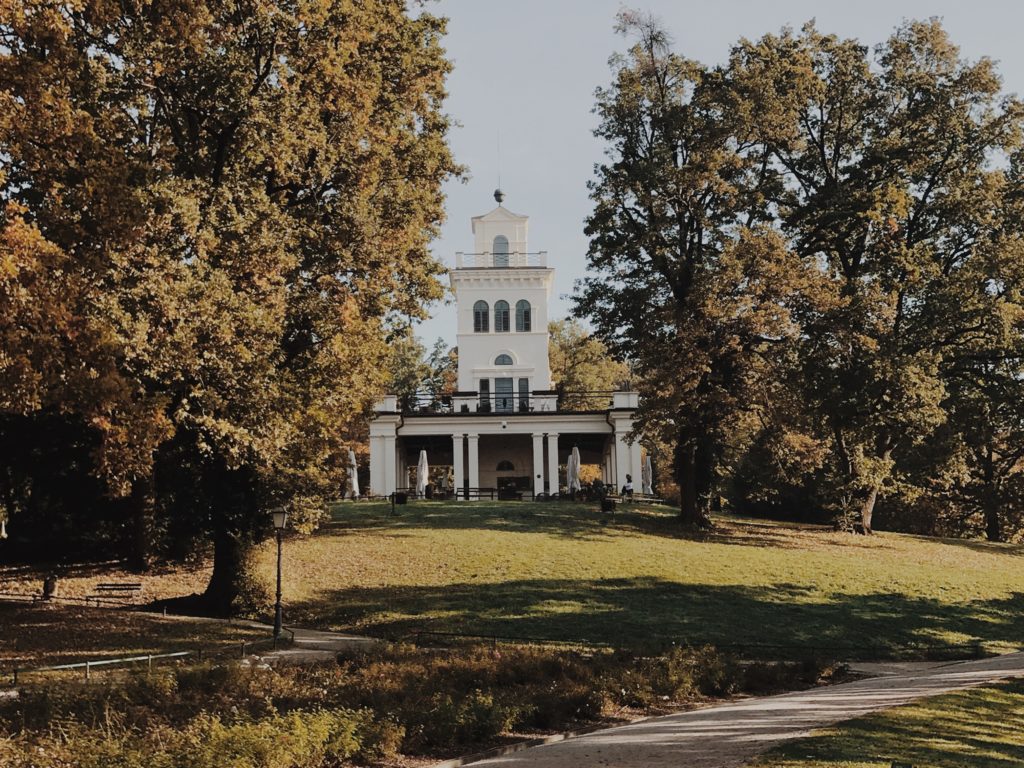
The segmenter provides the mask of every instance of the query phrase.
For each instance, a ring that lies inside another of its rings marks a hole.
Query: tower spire
[[[498,127],[497,134],[497,187],[493,194],[494,198],[499,205],[501,205],[505,197],[505,196],[501,189],[501,152],[500,129]]]

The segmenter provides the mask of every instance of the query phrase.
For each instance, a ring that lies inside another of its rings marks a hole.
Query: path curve
[[[645,720],[475,763],[474,767],[499,766],[506,768],[641,768],[665,766],[695,768],[733,768],[780,742],[807,735],[811,730],[928,696],[989,683],[1006,678],[1024,676],[1024,652],[986,659],[904,670],[854,682],[767,697],[753,698],[697,710]]]

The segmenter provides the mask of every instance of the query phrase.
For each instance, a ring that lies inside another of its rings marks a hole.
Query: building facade
[[[379,403],[370,426],[370,495],[386,495],[415,486],[413,474],[422,450],[427,452],[434,487],[457,498],[536,496],[564,492],[566,479],[562,470],[573,447],[579,450],[582,464],[598,465],[603,482],[621,489],[628,473],[636,484],[641,476],[641,446],[628,440],[639,395],[629,390],[598,393],[563,393],[561,400],[552,388],[548,351],[548,307],[554,274],[545,251],[528,251],[528,217],[513,213],[502,205],[503,195],[496,191],[497,208],[473,218],[474,252],[456,254],[455,267],[448,272],[457,303],[458,390],[450,396],[430,401],[399,402],[398,396],[387,396]]]

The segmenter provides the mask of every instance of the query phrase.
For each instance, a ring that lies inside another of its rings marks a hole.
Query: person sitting
[[[624,498],[628,498],[632,499],[633,493],[633,489],[632,478],[630,474],[626,474],[626,481],[622,489],[622,495]]]

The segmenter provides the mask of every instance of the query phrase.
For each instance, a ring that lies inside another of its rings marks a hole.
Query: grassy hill
[[[333,521],[312,537],[289,539],[285,545],[284,585],[288,621],[398,637],[424,630],[609,644],[619,647],[656,648],[672,643],[712,643],[750,653],[779,657],[804,655],[812,650],[849,657],[882,657],[896,655],[964,655],[977,645],[991,651],[1014,649],[1024,636],[1024,561],[1021,548],[972,541],[940,540],[884,533],[871,537],[838,534],[824,528],[719,518],[714,532],[693,538],[677,526],[671,511],[639,504],[608,518],[589,505],[562,503],[417,503],[391,518],[388,504],[344,502],[333,509]],[[273,573],[273,553],[269,546],[263,552],[265,572]]]

